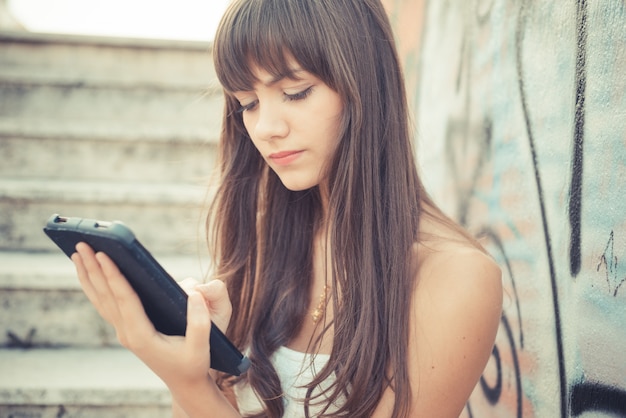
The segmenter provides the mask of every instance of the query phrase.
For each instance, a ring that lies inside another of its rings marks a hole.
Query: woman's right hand
[[[104,253],[95,253],[87,244],[79,243],[76,248],[77,252],[72,256],[83,291],[102,317],[114,327],[119,341],[125,347],[131,351],[161,378],[169,388],[174,398],[190,416],[209,417],[213,416],[228,417],[238,415],[220,391],[209,374],[210,362],[210,347],[209,342],[212,314],[215,314],[214,321],[218,327],[226,327],[230,318],[231,308],[225,285],[217,281],[195,286],[189,291],[186,336],[170,336],[159,333],[148,318],[136,293],[111,259]],[[190,288],[189,281],[184,285]]]
[[[210,348],[209,344],[210,324],[210,310],[202,293],[191,291],[188,298],[187,326],[186,337],[164,335],[158,332],[147,316],[137,294],[112,260],[104,253],[95,253],[92,248],[82,242],[76,246],[77,252],[72,256],[81,286],[90,301],[102,317],[114,327],[118,339],[122,346],[130,350],[158,375],[168,385],[179,380],[197,380],[206,379],[210,364]]]

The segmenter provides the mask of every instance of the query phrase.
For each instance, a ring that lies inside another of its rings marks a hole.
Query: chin
[[[294,192],[303,191],[310,189],[316,185],[306,185],[308,186],[293,184],[287,184],[283,182],[283,185],[289,190]]]
[[[283,186],[289,190],[294,192],[307,190],[314,187],[319,183],[312,181],[303,181],[300,179],[286,178],[280,177]]]

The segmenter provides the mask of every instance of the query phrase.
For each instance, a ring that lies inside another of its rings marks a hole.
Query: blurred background
[[[145,0],[83,0],[2,0],[18,25],[22,25],[27,30],[35,32],[128,37],[208,41],[212,39],[218,22],[226,7],[228,0],[159,0],[155,1]]]
[[[100,319],[79,288],[72,264],[41,231],[51,214],[125,222],[175,279],[204,277],[209,269],[202,220],[213,167],[223,101],[213,73],[210,43],[227,2],[222,0],[140,1],[0,0],[0,400],[0,416],[131,417],[169,417],[170,403],[168,391],[154,375],[118,345],[113,330]]]

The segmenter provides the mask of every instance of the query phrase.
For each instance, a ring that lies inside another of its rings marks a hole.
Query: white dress
[[[271,356],[271,361],[279,377],[284,394],[283,399],[285,410],[283,418],[299,418],[304,417],[304,400],[307,390],[304,386],[312,381],[314,377],[327,363],[330,355],[303,353],[285,347],[281,347]],[[262,404],[257,395],[245,381],[235,385],[235,392],[240,413],[244,416],[262,412]],[[317,399],[314,399],[314,404],[309,406],[309,413],[311,417],[316,417],[322,409],[316,405]],[[327,388],[334,380],[331,375],[321,386]],[[312,395],[319,393],[317,388]],[[332,406],[328,412],[333,412]]]

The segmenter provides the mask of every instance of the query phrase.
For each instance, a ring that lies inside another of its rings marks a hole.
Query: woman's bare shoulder
[[[491,354],[501,314],[502,300],[501,270],[492,258],[470,240],[457,236],[444,236],[427,243],[416,244],[415,249],[417,262],[415,271],[416,279],[411,320],[410,352],[415,354],[408,360],[414,397],[412,416],[458,417],[481,374]]]
[[[439,220],[427,219],[420,223],[420,242],[415,244],[413,248],[413,259],[417,262],[415,271],[418,287],[433,287],[462,286],[464,281],[468,285],[481,285],[477,281],[484,281],[484,285],[500,283],[501,277],[500,268],[490,255],[481,247],[477,240],[473,240],[470,235],[462,232],[461,228]]]
[[[416,247],[417,268],[415,272],[418,288],[426,286],[446,287],[452,285],[456,287],[466,285],[481,285],[477,281],[484,281],[483,285],[488,285],[492,281],[499,283],[501,279],[501,272],[500,268],[490,255],[481,249],[468,243],[452,242],[446,242],[431,246],[426,246],[419,244]]]
[[[502,297],[501,269],[495,261],[478,243],[451,226],[434,222],[426,224],[424,228],[428,237],[414,246],[413,258],[416,262],[414,271],[416,283],[413,300],[418,314],[415,319],[419,322],[427,321],[431,323],[440,321],[439,316],[432,318],[435,313],[443,314],[445,309],[449,309],[449,314],[460,314],[459,309],[470,309],[478,315],[493,316],[500,313]]]

